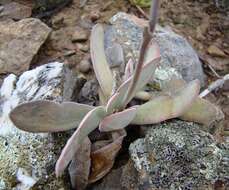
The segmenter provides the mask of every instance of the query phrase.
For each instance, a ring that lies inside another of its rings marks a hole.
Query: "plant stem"
[[[157,20],[157,15],[159,4],[159,0],[152,0],[150,12],[150,15],[149,26],[144,29],[142,46],[141,47],[140,51],[140,55],[138,63],[135,70],[133,78],[131,82],[131,84],[125,97],[123,103],[124,101],[124,106],[122,107],[126,107],[127,101],[129,96],[131,96],[134,91],[136,87],[136,85],[140,76],[144,62],[146,51],[150,42],[151,41],[153,32],[154,32]]]

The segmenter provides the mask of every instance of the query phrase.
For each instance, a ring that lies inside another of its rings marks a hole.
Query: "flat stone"
[[[20,74],[25,71],[29,69],[31,61],[47,38],[51,30],[50,28],[38,19],[31,18],[27,18],[16,22],[0,22],[0,32],[1,30],[0,37],[0,73],[9,73]]]
[[[12,74],[5,78],[0,90],[0,171],[0,190],[12,189],[13,190],[23,190],[27,189],[50,190],[57,189],[70,190],[70,185],[65,175],[62,177],[57,179],[54,172],[55,164],[57,159],[60,154],[61,149],[67,141],[67,135],[62,132],[60,137],[56,134],[46,133],[29,133],[20,130],[13,125],[9,118],[9,114],[12,109],[21,103],[36,100],[51,100],[61,102],[64,100],[70,101],[70,97],[74,90],[73,85],[75,84],[74,75],[61,63],[53,62],[23,73],[20,77]]]
[[[202,65],[199,59],[197,54],[185,38],[175,33],[170,29],[161,27],[157,25],[155,33],[154,38],[157,42],[160,48],[162,60],[159,66],[156,70],[155,74],[155,78],[161,80],[168,79],[168,80],[175,76],[175,77],[179,78],[181,76],[188,82],[198,78],[203,86],[205,77],[203,72]],[[125,63],[131,58],[135,58],[137,60],[139,55],[139,51],[141,44],[142,39],[143,29],[147,24],[147,21],[125,13],[120,12],[113,16],[110,20],[111,26],[106,27],[105,36],[105,49],[112,47],[113,43],[119,43],[122,47],[124,51]]]
[[[222,57],[226,57],[226,54],[220,49],[216,46],[214,45],[210,45],[212,46],[209,46],[207,50],[209,54],[213,55],[214,56]]]
[[[0,18],[8,18],[16,20],[19,20],[30,17],[32,13],[32,8],[18,3],[16,2],[12,2],[7,4],[6,3],[3,7],[2,5],[3,9],[4,10],[0,11]]]
[[[83,42],[87,40],[88,38],[88,33],[85,31],[81,29],[79,29],[75,31],[72,35],[72,42]]]
[[[228,160],[229,152],[229,148],[228,144],[220,143],[217,142],[212,135],[202,130],[200,125],[190,122],[186,122],[178,120],[172,120],[172,121],[161,124],[150,126],[147,134],[145,138],[136,140],[135,142],[130,145],[129,150],[131,158],[138,173],[141,184],[145,184],[146,189],[155,189],[166,190],[185,189],[196,190],[209,189],[213,189],[214,185],[219,181],[223,183],[227,189],[229,186],[228,176],[229,168],[229,164]]]

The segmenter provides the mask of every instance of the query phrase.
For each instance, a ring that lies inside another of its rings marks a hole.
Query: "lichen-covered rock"
[[[130,152],[131,158],[134,162],[135,166],[139,173],[139,177],[144,185],[151,189],[170,190],[182,189],[189,190],[213,189],[214,184],[219,181],[223,182],[229,188],[229,163],[228,159],[229,155],[229,148],[228,144],[220,144],[216,142],[212,135],[202,130],[200,125],[176,120],[172,121],[156,125],[149,129],[148,133],[144,139],[139,139],[130,145]]]
[[[21,20],[17,22],[9,22],[9,20],[0,22],[0,32],[1,30],[0,37],[0,73],[9,73],[20,74],[28,69],[32,60],[37,53],[41,46],[45,41],[51,31],[49,27],[37,19],[31,18],[27,18]]]
[[[156,70],[155,74],[155,78],[162,81],[170,79],[174,77],[180,78],[182,76],[184,80],[188,82],[195,79],[199,79],[203,86],[204,82],[204,76],[202,66],[197,54],[188,42],[181,36],[168,29],[157,26],[154,36],[155,39],[158,43],[160,48],[162,59],[160,65]],[[105,48],[107,49],[112,46],[114,42],[119,44],[123,46],[126,62],[132,57],[137,58],[139,54],[139,50],[141,45],[143,29],[148,24],[145,20],[137,18],[137,17],[120,12],[112,17],[110,20],[111,26],[108,26],[105,32]]]
[[[12,74],[5,78],[0,90],[0,190],[13,189],[21,190],[32,189],[51,190],[56,189],[69,190],[70,188],[65,177],[57,179],[54,173],[55,162],[60,152],[66,141],[66,135],[61,133],[61,138],[58,134],[30,133],[22,131],[15,127],[10,120],[8,115],[11,110],[19,104],[25,102],[35,100],[46,99],[60,102],[64,99],[69,100],[70,95],[65,96],[65,88],[67,88],[69,94],[73,93],[72,86],[75,80],[72,74],[62,63],[54,62],[38,67],[35,69],[25,72],[18,78]]]

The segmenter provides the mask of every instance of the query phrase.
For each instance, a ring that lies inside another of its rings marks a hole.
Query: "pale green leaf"
[[[137,112],[135,117],[133,121],[131,122],[134,124],[151,124],[160,122],[169,119],[181,116],[183,113],[189,109],[198,96],[200,86],[198,80],[196,80],[191,82],[184,87],[178,91],[173,95],[169,96],[161,96],[157,97],[150,101],[138,107],[137,108]]]
[[[136,108],[130,108],[128,109],[123,110],[125,111],[115,113],[104,118],[100,123],[99,127],[100,131],[104,131],[104,132],[116,130],[122,129],[126,127],[133,119],[135,116],[136,112]]]
[[[106,98],[110,97],[110,96],[112,92],[113,80],[112,73],[109,67],[106,57],[104,49],[104,32],[102,24],[98,24],[94,26],[91,33],[91,43],[90,41],[91,57],[93,66],[96,76],[104,95]]]
[[[56,175],[59,176],[64,170],[72,159],[75,154],[84,140],[89,134],[90,133],[97,128],[101,120],[106,116],[106,112],[104,107],[102,106],[98,106],[100,107],[95,107],[94,109],[87,113],[87,114],[81,122],[79,126],[68,141],[63,150],[62,151],[61,155],[56,164]]]
[[[34,132],[53,132],[69,130],[69,129],[76,128],[87,113],[95,107],[82,104],[71,102],[65,102],[61,104],[50,101],[31,101],[33,102],[24,103],[18,106],[12,110],[10,114],[10,118],[14,124],[16,126],[21,129],[25,131]]]

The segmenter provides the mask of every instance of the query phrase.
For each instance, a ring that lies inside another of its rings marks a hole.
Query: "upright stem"
[[[152,38],[152,35],[155,29],[155,28],[157,21],[157,15],[159,3],[159,0],[152,0],[150,12],[150,15],[149,26],[144,29],[143,37],[143,41],[141,46],[139,60],[135,70],[133,78],[131,82],[131,84],[125,97],[123,102],[125,104],[129,103],[127,101],[129,96],[133,93],[136,87],[137,82],[141,73],[144,62],[145,55],[149,44]],[[126,107],[126,105],[123,106]]]

